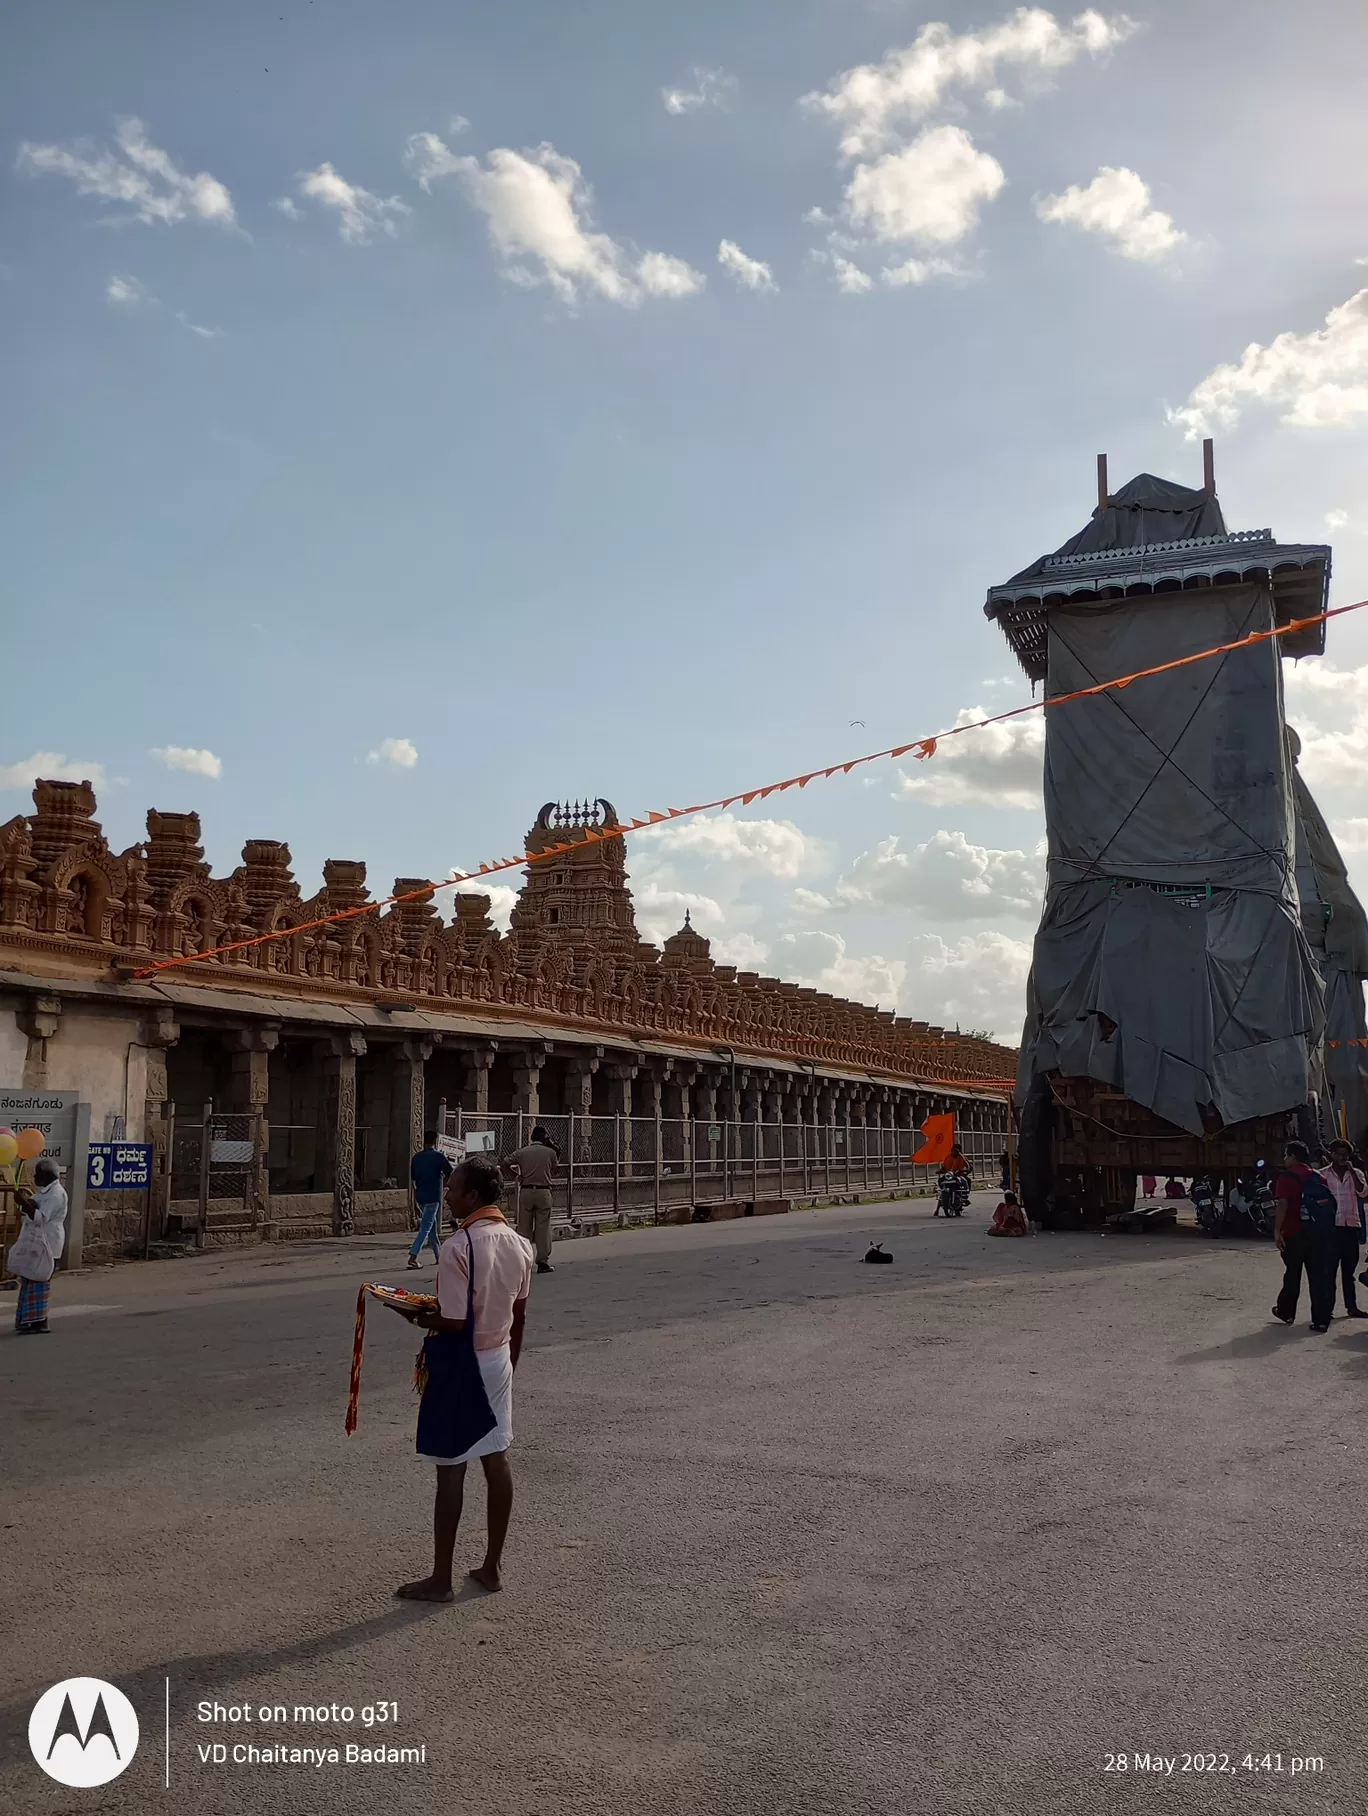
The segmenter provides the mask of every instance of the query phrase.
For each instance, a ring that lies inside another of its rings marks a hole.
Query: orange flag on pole
[[[955,1119],[953,1113],[941,1113],[928,1116],[919,1129],[925,1142],[911,1157],[914,1164],[938,1165],[949,1159],[955,1138]]]

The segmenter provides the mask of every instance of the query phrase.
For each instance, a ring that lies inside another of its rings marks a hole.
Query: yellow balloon
[[[34,1160],[43,1152],[45,1145],[45,1138],[41,1130],[34,1128],[24,1128],[13,1139],[19,1157],[24,1160]]]
[[[18,1148],[15,1139],[12,1135],[0,1136],[0,1167],[7,1167],[12,1166],[18,1157]]]

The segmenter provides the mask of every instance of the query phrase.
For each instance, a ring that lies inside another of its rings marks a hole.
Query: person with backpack
[[[1340,1273],[1346,1316],[1352,1318],[1368,1318],[1368,1312],[1360,1309],[1356,1302],[1355,1277],[1363,1231],[1362,1203],[1368,1189],[1363,1172],[1354,1165],[1354,1152],[1348,1141],[1334,1140],[1329,1145],[1330,1165],[1320,1171],[1320,1176],[1336,1200],[1335,1237],[1335,1259]]]
[[[1335,1277],[1339,1251],[1336,1229],[1337,1201],[1323,1179],[1309,1164],[1309,1150],[1303,1142],[1291,1140],[1285,1146],[1282,1166],[1273,1185],[1277,1204],[1273,1235],[1284,1262],[1284,1283],[1271,1315],[1288,1326],[1295,1321],[1303,1268],[1306,1272],[1310,1301],[1312,1331],[1321,1334],[1329,1329],[1335,1302]]]

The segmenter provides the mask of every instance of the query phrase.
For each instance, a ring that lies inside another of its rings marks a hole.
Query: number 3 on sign
[[[92,1189],[101,1189],[106,1183],[106,1154],[95,1149],[89,1155],[88,1187]]]

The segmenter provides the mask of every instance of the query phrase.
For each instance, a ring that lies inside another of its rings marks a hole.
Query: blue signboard
[[[87,1183],[88,1190],[146,1189],[151,1183],[153,1147],[149,1144],[101,1143],[89,1145]]]

